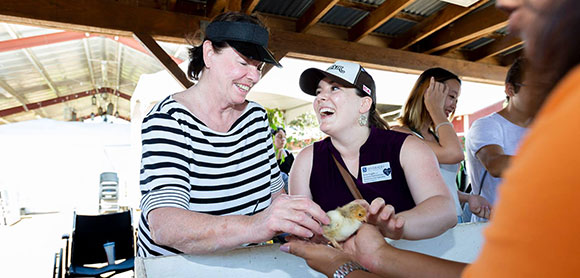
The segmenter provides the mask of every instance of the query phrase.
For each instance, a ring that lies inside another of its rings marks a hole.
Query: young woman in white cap
[[[256,17],[238,13],[225,13],[218,16],[207,26],[203,43],[191,49],[188,75],[198,81],[196,85],[168,97],[157,104],[144,119],[142,128],[141,205],[142,212],[139,226],[138,255],[143,257],[187,253],[201,254],[230,249],[244,244],[266,241],[282,231],[307,238],[323,232],[319,223],[328,223],[328,219],[320,207],[307,198],[284,195],[283,184],[275,157],[265,109],[256,103],[245,100],[246,96],[254,84],[260,80],[262,64],[268,63],[280,66],[267,48],[269,34],[265,27]]]
[[[326,211],[334,209],[356,199],[347,185],[347,180],[351,179],[362,196],[370,204],[369,213],[369,221],[378,225],[385,236],[390,238],[421,239],[437,236],[455,225],[457,221],[452,200],[439,171],[436,158],[428,146],[415,137],[402,133],[388,130],[388,125],[376,112],[376,94],[375,83],[367,71],[358,64],[339,61],[332,65],[325,71],[313,68],[305,70],[300,77],[300,87],[306,93],[316,96],[313,105],[322,131],[330,136],[305,148],[297,156],[291,171],[289,191],[291,195],[301,195],[312,199]],[[348,173],[343,176],[340,172],[340,168],[346,169]]]

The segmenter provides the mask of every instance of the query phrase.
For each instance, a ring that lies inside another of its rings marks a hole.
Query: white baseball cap
[[[375,104],[376,102],[376,92],[374,80],[370,75],[360,64],[343,61],[337,61],[325,71],[315,68],[310,68],[306,70],[301,74],[299,84],[303,92],[316,96],[316,90],[320,81],[325,77],[327,77],[334,81],[347,87],[356,88],[369,95]]]

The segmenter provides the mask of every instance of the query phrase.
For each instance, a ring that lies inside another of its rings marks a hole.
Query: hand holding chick
[[[367,214],[366,208],[364,207],[355,200],[345,205],[334,210],[329,211],[325,214],[330,218],[330,224],[322,226],[323,230],[323,236],[331,242],[334,247],[342,250],[342,247],[338,243],[347,239],[356,232],[363,222],[366,222]]]

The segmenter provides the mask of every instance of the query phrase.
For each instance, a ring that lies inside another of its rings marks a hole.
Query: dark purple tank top
[[[359,173],[355,183],[364,199],[371,203],[376,197],[382,197],[387,204],[391,204],[397,213],[415,207],[415,203],[408,187],[404,173],[399,160],[401,147],[408,134],[382,129],[372,128],[369,137],[360,149],[359,160]],[[329,136],[323,140],[314,143],[313,164],[310,180],[310,188],[313,199],[325,211],[333,210],[348,203],[354,199],[338,169],[331,155],[332,152],[338,161],[346,168],[344,161],[333,145]],[[364,184],[362,180],[362,172],[360,167],[389,161],[392,179]]]

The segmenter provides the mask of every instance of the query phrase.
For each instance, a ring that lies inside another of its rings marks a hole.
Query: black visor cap
[[[248,58],[259,61],[275,65],[277,67],[282,68],[282,65],[276,60],[271,52],[267,49],[260,45],[255,44],[246,42],[234,41],[226,41],[230,46],[243,55]]]

